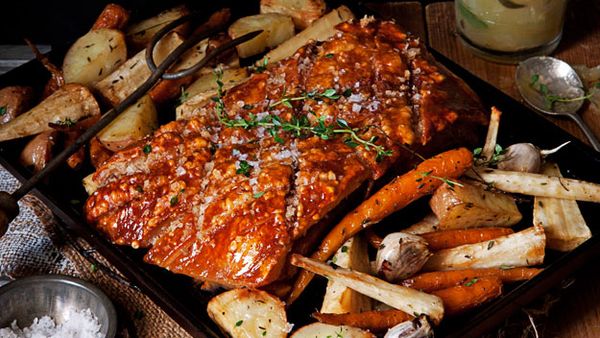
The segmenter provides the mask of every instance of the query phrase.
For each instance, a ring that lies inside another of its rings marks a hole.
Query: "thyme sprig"
[[[532,74],[530,82],[530,86],[539,92],[543,96],[545,103],[547,109],[553,109],[555,104],[558,102],[562,103],[566,103],[579,101],[583,101],[591,98],[595,93],[588,91],[584,95],[576,97],[566,97],[558,95],[552,94],[547,85],[539,82],[540,78],[539,74]],[[593,87],[600,88],[600,81],[592,85]]]
[[[279,115],[267,114],[259,118],[256,114],[249,113],[247,118],[229,118],[226,112],[223,96],[222,70],[215,71],[217,87],[217,95],[211,99],[215,102],[215,109],[218,120],[223,125],[230,128],[242,128],[246,130],[262,126],[278,143],[285,143],[280,135],[280,131],[286,132],[295,137],[306,137],[312,135],[317,136],[324,140],[328,140],[337,135],[345,135],[344,144],[354,148],[362,145],[367,151],[374,151],[376,155],[376,161],[381,161],[386,157],[393,156],[393,151],[375,143],[378,139],[375,135],[368,139],[364,139],[358,134],[368,128],[352,128],[345,119],[335,119],[335,123],[327,123],[327,116],[316,117],[316,123],[312,124],[307,115],[293,116],[288,120],[284,120]],[[281,99],[269,105],[270,109],[280,104],[291,107],[291,102],[303,100],[321,100],[325,98],[337,101],[341,96],[350,96],[351,92],[345,91],[341,94],[330,88],[320,92],[312,91],[297,97],[289,97],[285,96]],[[313,111],[309,111],[311,115],[316,115]]]
[[[433,171],[428,171],[426,172],[422,172],[419,174],[423,177],[430,177],[441,181],[447,185],[451,188],[454,188],[455,186],[464,187],[464,185],[463,184],[444,177],[437,176],[432,174]],[[423,179],[417,179],[418,183],[419,182]]]

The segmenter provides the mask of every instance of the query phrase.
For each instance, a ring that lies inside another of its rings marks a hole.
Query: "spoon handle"
[[[596,137],[592,131],[578,114],[569,114],[569,115],[577,124],[584,133],[585,135],[588,139],[592,146],[596,151],[600,152],[600,142]]]

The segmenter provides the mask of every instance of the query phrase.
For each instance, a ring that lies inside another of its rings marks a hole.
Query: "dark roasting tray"
[[[81,211],[82,204],[86,196],[80,181],[92,169],[88,167],[76,172],[65,168],[53,174],[47,183],[33,192],[55,213],[60,226],[73,236],[80,236],[86,240],[136,286],[145,293],[186,330],[195,337],[219,337],[221,333],[207,316],[205,306],[210,294],[199,291],[190,278],[173,274],[160,268],[143,263],[143,251],[113,245],[92,227],[87,225]],[[461,78],[477,92],[487,107],[494,105],[503,111],[498,144],[507,145],[518,142],[531,142],[543,148],[551,148],[568,140],[573,142],[551,158],[559,163],[565,176],[600,182],[600,155],[539,115],[436,52],[432,51],[436,59]],[[546,292],[600,252],[600,239],[599,228],[595,225],[600,224],[600,208],[590,203],[580,203],[583,214],[592,231],[593,237],[576,249],[568,253],[548,252],[543,272],[531,280],[507,289],[502,297],[463,316],[447,320],[435,331],[438,337],[458,337],[477,336],[495,327],[513,312]],[[0,77],[0,86],[19,84],[29,85],[41,89],[49,76],[38,62],[32,61]],[[22,181],[32,174],[18,163],[18,157],[26,139],[0,143],[0,164]],[[292,307],[289,318],[299,323],[308,320],[309,315],[319,303],[319,296],[308,299],[307,295],[315,292],[306,292],[302,301]],[[240,2],[231,7],[235,16],[258,13],[258,3]],[[156,5],[148,7],[138,7],[133,11],[134,16],[145,17],[157,11]],[[56,48],[50,56],[57,64],[61,64],[64,48]],[[358,15],[367,11],[352,4],[352,9]],[[402,218],[419,207],[401,211]],[[324,283],[320,280],[312,287],[316,290]],[[162,2],[165,9],[174,2]],[[197,2],[189,7],[196,9],[200,6]],[[213,12],[205,9],[207,14]]]

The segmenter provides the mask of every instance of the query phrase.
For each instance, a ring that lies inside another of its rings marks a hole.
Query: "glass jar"
[[[561,38],[566,7],[568,0],[455,0],[455,8],[457,29],[462,41],[478,55],[490,60],[505,63],[515,63],[532,56],[547,55],[556,49]]]

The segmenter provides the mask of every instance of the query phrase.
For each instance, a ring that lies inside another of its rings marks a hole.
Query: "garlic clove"
[[[433,337],[433,330],[427,319],[426,315],[422,315],[417,318],[411,321],[407,321],[400,323],[393,327],[388,330],[384,338],[420,338]]]
[[[542,159],[539,148],[530,143],[518,143],[507,147],[505,151],[497,165],[498,169],[502,170],[535,173],[539,173],[542,163]]]
[[[395,282],[408,278],[420,270],[431,254],[428,248],[427,242],[419,236],[398,232],[389,234],[384,238],[378,250],[375,263],[377,273],[388,281]]]

